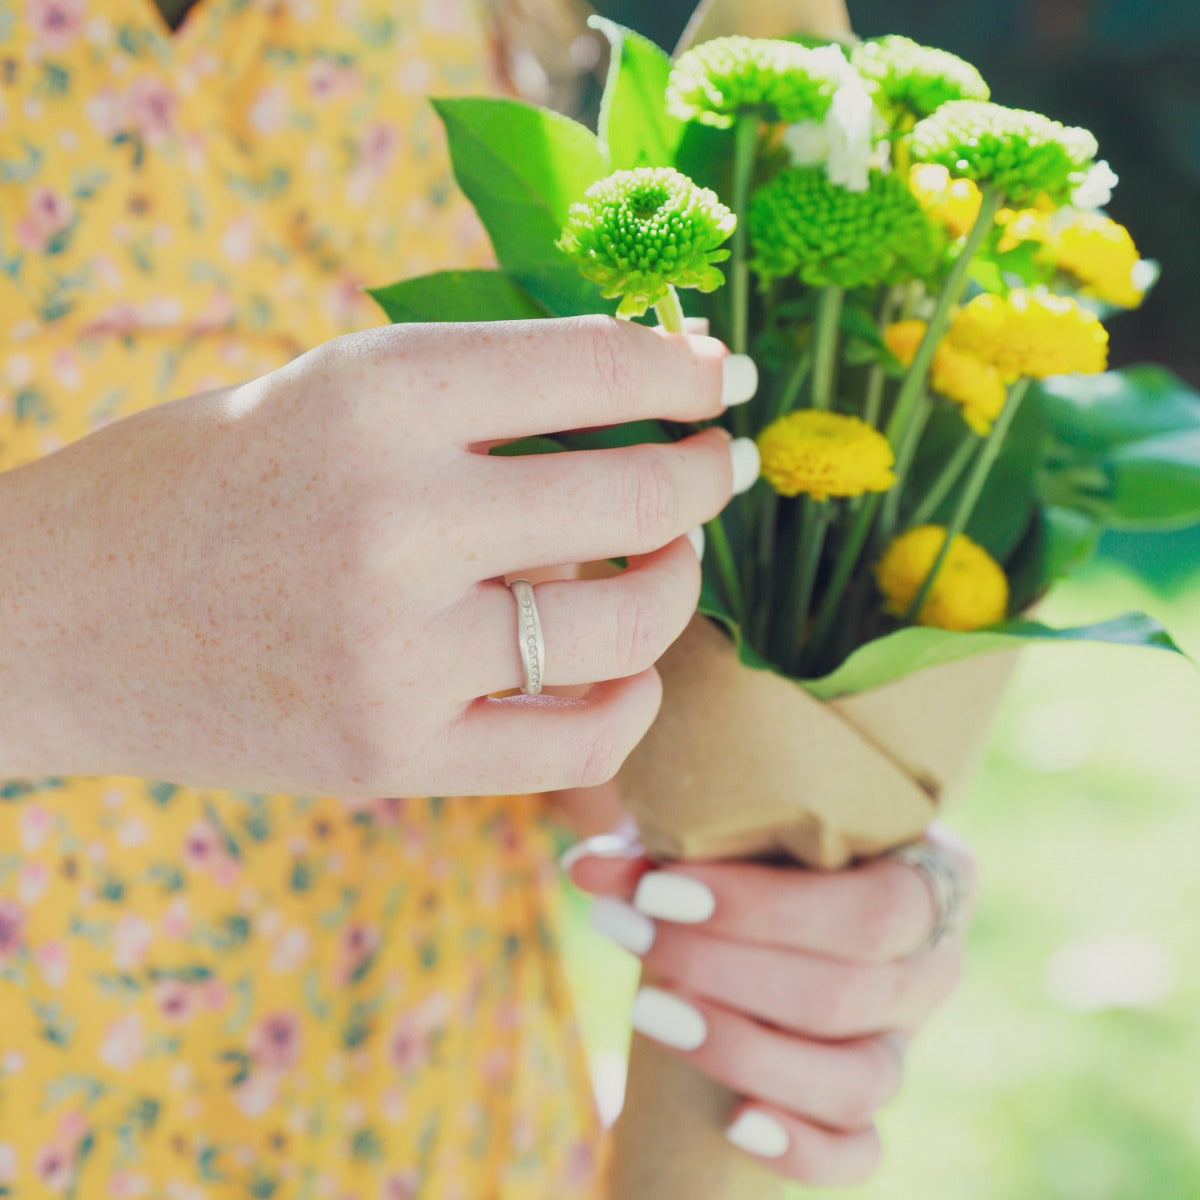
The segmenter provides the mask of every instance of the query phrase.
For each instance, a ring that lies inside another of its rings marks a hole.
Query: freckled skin
[[[697,420],[719,414],[721,346],[590,319],[477,326],[390,326],[335,340],[256,381],[175,401],[113,424],[27,467],[0,475],[0,578],[6,580],[0,634],[0,777],[124,773],[201,786],[308,794],[506,794],[597,782],[595,747],[615,748],[601,765],[614,771],[657,711],[658,683],[647,662],[632,674],[605,673],[612,652],[594,633],[616,597],[582,604],[568,621],[549,596],[545,619],[557,627],[559,663],[576,662],[574,683],[609,680],[578,698],[486,699],[521,683],[513,603],[502,576],[552,564],[638,552],[636,511],[620,496],[638,452],[624,449],[586,468],[538,459],[488,458],[485,445],[535,433],[644,417]],[[730,496],[727,437],[714,429],[663,460],[684,500],[641,573],[641,591],[685,619],[699,575],[680,535],[717,512]]]

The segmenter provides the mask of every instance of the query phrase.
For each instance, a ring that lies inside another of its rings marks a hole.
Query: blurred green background
[[[968,974],[959,991],[912,1048],[904,1094],[883,1114],[886,1164],[871,1185],[832,1195],[868,1200],[1200,1200],[1200,673],[1186,661],[1157,652],[1080,645],[1026,650],[972,793],[947,821],[974,844],[982,863],[983,895],[969,938]],[[1114,366],[1144,360],[1164,361],[1194,385],[1200,384],[1200,235],[1200,5],[1194,0],[1017,0],[1013,3],[849,1],[856,29],[865,36],[895,31],[959,52],[979,65],[999,102],[1037,109],[1093,129],[1121,181],[1109,212],[1129,226],[1143,254],[1163,262],[1163,281],[1143,309],[1112,322]],[[1082,623],[1137,607],[1157,615],[1200,663],[1200,529],[1145,537],[1109,536],[1095,565],[1055,589],[1040,614],[1051,623]],[[619,1103],[637,964],[587,931],[585,898],[567,890],[565,948],[603,1110],[611,1115]],[[672,46],[689,6],[672,0],[604,0],[599,10]]]

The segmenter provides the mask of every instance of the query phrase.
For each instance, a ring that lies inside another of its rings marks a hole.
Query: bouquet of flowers
[[[1031,641],[1093,639],[1177,650],[1158,622],[1135,612],[1087,628],[1053,629],[1026,615],[1053,581],[1088,558],[1105,528],[1148,529],[1200,521],[1200,398],[1153,365],[1108,373],[1105,318],[1140,303],[1156,274],[1125,229],[1102,213],[1116,179],[1088,131],[993,102],[981,74],[965,60],[896,35],[870,40],[716,38],[671,59],[639,35],[597,19],[613,50],[597,134],[564,117],[506,98],[438,100],[457,179],[491,234],[498,270],[440,272],[375,291],[391,320],[493,320],[608,312],[682,332],[685,314],[708,317],[714,334],[758,362],[762,382],[755,400],[725,415],[733,433],[757,439],[763,479],[708,526],[700,615],[663,662],[664,712],[622,773],[623,789],[651,852],[680,858],[784,853],[814,866],[834,866],[915,838],[971,771],[1016,648]],[[772,1196],[781,1185],[719,1137],[728,1098],[661,1051],[638,1044],[619,1136],[613,1196]],[[694,426],[640,422],[513,443],[493,452],[527,454],[680,439]]]

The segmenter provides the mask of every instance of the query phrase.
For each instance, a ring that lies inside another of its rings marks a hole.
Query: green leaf
[[[1047,506],[1038,510],[1025,537],[1005,566],[1010,581],[1010,609],[1020,612],[1046,591],[1050,584],[1086,563],[1093,556],[1103,531],[1101,523],[1093,516],[1070,508]]]
[[[1160,623],[1143,613],[1132,612],[1102,623],[1059,630],[1034,621],[1015,620],[980,631],[960,632],[921,627],[906,628],[862,646],[839,668],[821,679],[803,682],[806,689],[818,699],[828,701],[842,695],[863,693],[923,669],[995,651],[1017,649],[1033,641],[1089,641],[1155,648],[1183,654]]]
[[[565,447],[548,437],[530,436],[494,446],[489,449],[490,456],[516,457],[562,452]]]
[[[615,310],[556,245],[571,206],[607,169],[598,139],[585,127],[558,114],[511,99],[445,98],[432,102],[445,125],[455,178],[485,224],[500,264],[513,280],[554,317]]]
[[[687,124],[666,113],[665,92],[672,63],[666,53],[645,37],[606,18],[592,16],[587,23],[607,36],[611,46],[611,60],[599,115],[599,134],[612,170],[649,166],[673,166]]]
[[[1109,499],[1110,524],[1117,529],[1183,527],[1200,521],[1200,431],[1199,427],[1189,432],[1176,432],[1125,444],[1106,457],[1104,463],[1111,481],[1112,493]]]
[[[1061,445],[1085,451],[1105,452],[1122,445],[1164,434],[1200,430],[1200,396],[1164,367],[1146,364],[1095,375],[1069,375],[1050,378],[1035,386],[1034,394],[1048,421],[1051,432]]]
[[[392,322],[465,322],[533,319],[547,316],[546,312],[525,292],[502,272],[493,270],[453,270],[433,273],[368,291]]]
[[[1093,376],[1063,376],[1043,382],[1035,400],[1044,414],[1052,438],[1039,487],[1045,502],[1076,509],[1117,530],[1176,528],[1200,521],[1200,396],[1162,367],[1144,366]]]

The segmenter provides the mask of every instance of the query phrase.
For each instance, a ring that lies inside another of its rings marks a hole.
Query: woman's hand
[[[812,1185],[856,1184],[872,1173],[881,1156],[874,1114],[900,1087],[904,1046],[959,980],[963,956],[961,931],[927,952],[918,952],[929,937],[937,916],[930,886],[916,869],[887,859],[835,873],[741,862],[656,865],[629,838],[608,836],[579,844],[563,860],[573,883],[601,898],[593,903],[593,926],[642,958],[644,979],[632,1012],[634,1025],[740,1096],[729,1126],[732,1139],[788,1177]],[[974,890],[974,862],[967,848],[941,830],[929,836],[953,864],[971,900]]]
[[[225,788],[370,795],[522,792],[597,783],[612,776],[658,711],[660,684],[652,666],[695,610],[700,578],[695,552],[684,535],[716,514],[758,471],[755,448],[713,427],[680,443],[532,457],[488,457],[489,445],[519,437],[646,418],[701,421],[753,392],[753,366],[708,337],[667,336],[604,317],[488,325],[390,326],[334,340],[257,381],[164,405],[110,426],[33,465],[0,476],[0,778],[57,774],[132,774]],[[546,644],[545,684],[595,684],[582,699],[488,696],[521,685],[515,602],[503,577],[529,568],[631,555],[630,569],[609,580],[542,583],[537,591]]]

